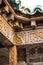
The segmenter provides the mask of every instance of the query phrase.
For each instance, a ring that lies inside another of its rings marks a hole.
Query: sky
[[[41,5],[43,9],[43,0],[21,0],[21,7],[24,6],[27,8],[31,8],[30,9],[32,12],[33,10],[34,9],[36,5]]]

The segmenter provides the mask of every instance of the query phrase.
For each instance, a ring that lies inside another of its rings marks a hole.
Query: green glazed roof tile
[[[24,7],[23,6],[22,7],[20,6],[21,5],[21,0],[8,0],[13,7],[16,7],[17,10],[20,10],[22,13],[24,13],[24,14],[29,14],[29,15],[32,15],[35,14],[38,10],[40,13],[43,13],[43,7],[41,5],[37,5],[33,8],[33,11],[31,11],[31,8],[25,8],[25,6]],[[26,4],[25,5],[26,5]]]

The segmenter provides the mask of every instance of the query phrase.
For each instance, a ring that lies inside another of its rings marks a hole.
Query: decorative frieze
[[[29,44],[38,43],[43,43],[43,29],[37,29],[35,30],[31,30],[18,32],[17,34],[19,34],[25,42],[25,44]]]

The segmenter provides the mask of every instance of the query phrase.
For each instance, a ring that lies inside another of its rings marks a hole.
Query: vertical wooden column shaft
[[[10,47],[9,50],[9,65],[17,65],[17,50],[16,46],[12,46],[14,47]]]

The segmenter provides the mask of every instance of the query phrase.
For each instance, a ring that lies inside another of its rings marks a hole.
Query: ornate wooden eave
[[[13,28],[9,25],[5,18],[1,15],[0,16],[0,32],[1,34],[0,35],[3,34],[1,35],[10,42],[9,43],[4,45],[5,47],[5,45],[8,46],[9,44],[9,46],[12,45],[17,45],[21,43],[23,41],[17,36],[16,35]],[[14,27],[21,29],[21,27],[17,26]],[[2,37],[1,36],[0,37],[1,39]],[[3,41],[2,40],[2,42],[3,42]],[[10,43],[11,43],[12,44],[10,44]]]
[[[43,20],[43,16],[41,16],[30,18],[24,17],[16,14],[15,12],[10,5],[7,0],[4,0],[5,4],[8,5],[9,8],[12,14],[14,14],[14,17],[18,20],[22,20],[19,22],[28,22],[33,20],[37,21],[38,20]]]
[[[27,18],[21,15],[15,13],[15,12],[10,5],[7,0],[4,0],[5,3],[9,8],[11,12],[11,14],[13,14],[15,18],[16,18],[19,23],[19,21],[22,22],[30,22],[31,20],[31,22],[39,20],[42,20],[43,19],[43,15],[41,16],[33,17],[33,16],[29,18]],[[18,25],[14,25],[13,23],[15,29],[16,28],[21,29],[21,27]],[[24,41],[20,39],[19,41],[20,41]],[[12,22],[15,23],[17,21]],[[36,26],[36,22],[34,25]],[[20,38],[21,38],[19,35],[19,38],[17,40]],[[22,44],[21,44],[18,45],[24,45]],[[18,41],[16,42],[18,43]],[[22,42],[22,43],[25,43],[23,42]],[[7,20],[7,22],[8,22],[8,21]],[[32,24],[32,26],[33,26],[33,25]],[[22,29],[22,30],[23,30],[24,29]],[[15,30],[14,29],[14,31],[15,31]],[[17,31],[18,31],[18,30],[17,29]],[[21,43],[21,42],[19,42],[20,43]]]

